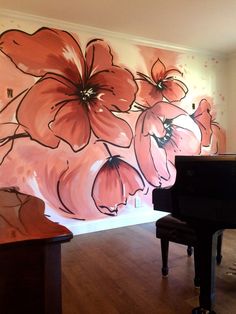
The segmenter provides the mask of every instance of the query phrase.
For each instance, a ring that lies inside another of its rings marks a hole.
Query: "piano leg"
[[[215,229],[210,229],[209,226],[202,226],[196,228],[197,235],[198,239],[198,243],[195,248],[195,253],[196,257],[197,267],[199,267],[200,285],[199,307],[193,309],[192,314],[211,313],[211,314],[215,313],[213,309],[214,308],[215,294],[215,275],[216,257],[216,253],[218,233]]]

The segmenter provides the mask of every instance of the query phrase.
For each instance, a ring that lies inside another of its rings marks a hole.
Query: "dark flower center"
[[[156,85],[157,89],[162,90],[164,89],[164,85],[162,80],[158,81]]]
[[[173,131],[172,124],[171,125],[172,120],[167,120],[169,119],[165,120],[164,125],[164,129],[165,127],[166,132],[165,136],[161,137],[156,137],[158,136],[153,135],[159,147],[164,147],[165,144],[171,139]]]
[[[89,86],[87,87],[85,87],[82,89],[79,88],[79,97],[82,103],[86,103],[87,104],[92,102],[90,101],[92,101],[96,98],[97,94],[97,92],[96,88]]]

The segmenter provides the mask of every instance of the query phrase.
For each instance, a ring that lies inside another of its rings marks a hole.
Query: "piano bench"
[[[168,266],[168,259],[169,243],[170,241],[175,243],[182,244],[187,246],[187,252],[188,256],[192,256],[192,249],[196,244],[196,240],[197,240],[195,232],[191,226],[187,223],[174,217],[170,214],[169,214],[156,221],[156,237],[160,239],[161,243],[162,263],[162,274],[164,277],[168,276],[169,269]],[[216,261],[218,265],[221,263],[222,256],[221,253],[223,230],[219,232],[217,246],[217,250]],[[196,266],[196,261],[194,264],[195,270],[195,274],[194,283],[197,288],[199,285],[199,272]],[[195,253],[194,255],[194,262],[195,260]]]

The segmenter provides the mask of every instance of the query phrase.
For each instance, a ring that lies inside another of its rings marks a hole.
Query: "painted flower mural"
[[[206,99],[202,99],[199,104],[199,105],[196,110],[192,115],[193,120],[196,122],[200,129],[201,133],[201,145],[206,147],[210,145],[210,140],[212,135],[212,131],[211,127],[212,117],[210,113],[210,108],[211,108],[210,104]]]
[[[217,122],[215,122],[211,114],[211,107],[210,102],[206,99],[202,99],[194,113],[191,116],[193,119],[197,124],[198,125],[201,132],[201,139],[202,153],[203,153],[205,148],[211,148],[211,153],[215,154],[220,153],[224,153],[226,149],[225,145],[226,141],[224,132],[221,128]]]
[[[132,138],[132,130],[125,121],[115,116],[112,112],[121,112],[128,111],[134,100],[137,88],[132,75],[129,71],[113,64],[113,58],[109,46],[102,40],[92,40],[87,45],[84,58],[79,45],[71,35],[64,31],[43,28],[31,35],[18,31],[8,31],[1,36],[1,51],[11,58],[15,65],[24,72],[41,78],[29,90],[21,102],[17,111],[17,118],[31,138],[48,147],[57,148],[61,140],[66,141],[75,152],[84,148],[88,144],[92,130],[98,139],[120,146],[129,146]]]
[[[137,170],[126,162],[121,159],[120,156],[114,156],[110,155],[97,174],[92,189],[92,196],[96,205],[100,212],[102,212],[108,215],[112,215],[117,214],[119,205],[126,205],[128,196],[133,195],[138,191],[144,189],[144,182],[141,176]],[[109,198],[108,195],[108,190],[109,192]]]
[[[159,102],[152,107],[145,110],[140,116],[136,124],[135,141],[135,150],[138,163],[141,170],[144,176],[149,183],[154,186],[162,186],[164,181],[168,181],[175,175],[174,160],[176,155],[195,155],[200,153],[200,133],[196,125],[185,111],[178,107],[172,104],[164,102]],[[145,149],[146,154],[142,153]]]
[[[17,30],[4,31],[0,37],[0,54],[11,64],[26,83],[21,85],[17,79],[17,94],[10,92],[9,97],[0,98],[0,147],[1,169],[9,174],[12,164],[17,165],[17,174],[24,170],[24,179],[18,185],[19,176],[15,175],[10,183],[15,186],[23,184],[30,185],[33,192],[39,191],[49,205],[62,216],[83,220],[109,215],[115,216],[129,205],[136,193],[150,194],[153,187],[165,187],[174,184],[176,172],[174,162],[176,155],[193,155],[223,152],[225,148],[224,132],[212,116],[210,102],[203,96],[195,112],[181,109],[181,103],[189,92],[183,73],[175,64],[168,64],[159,58],[158,53],[150,69],[146,68],[143,72],[134,67],[124,66],[124,62],[119,62],[119,54],[103,39],[91,39],[82,44],[76,36],[66,31],[43,27],[31,34]],[[5,90],[14,90],[9,88],[9,82],[5,84]],[[143,59],[149,57],[140,55]]]
[[[165,66],[160,59],[158,59],[153,65],[151,69],[151,75],[149,76],[143,73],[138,72],[138,76],[137,81],[139,88],[136,100],[139,104],[145,107],[152,107],[155,103],[160,101],[164,98],[166,100],[171,102],[180,100],[184,98],[188,91],[187,86],[180,80],[173,75],[182,76],[182,73],[178,69],[172,68],[167,70]]]

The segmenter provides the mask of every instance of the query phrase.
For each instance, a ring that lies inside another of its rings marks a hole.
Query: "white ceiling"
[[[121,33],[127,33],[135,36],[177,45],[190,48],[210,51],[222,53],[231,53],[236,51],[236,0],[0,0],[0,8],[22,12],[61,20],[79,24],[91,26]]]

